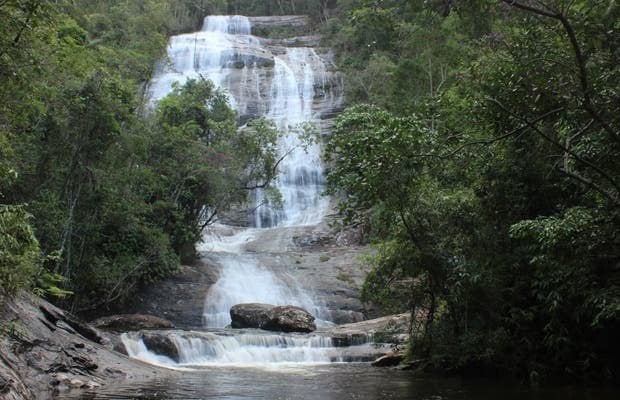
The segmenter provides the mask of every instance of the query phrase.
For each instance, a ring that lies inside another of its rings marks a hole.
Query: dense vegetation
[[[274,172],[277,131],[266,121],[258,121],[238,133],[236,116],[223,94],[206,81],[190,81],[159,102],[157,110],[145,113],[142,94],[156,61],[164,56],[169,34],[195,28],[205,13],[216,11],[216,2],[151,0],[135,1],[67,1],[13,0],[0,2],[0,268],[1,293],[11,293],[34,284],[38,293],[67,297],[64,304],[78,311],[124,301],[140,285],[166,276],[176,269],[181,260],[193,257],[194,245],[203,229],[217,212],[244,201],[251,187],[269,182]]]
[[[620,81],[620,10],[614,0],[489,1],[485,0],[447,1],[341,1],[338,15],[325,25],[345,73],[348,107],[338,120],[326,154],[333,167],[328,177],[329,193],[344,195],[340,210],[346,223],[363,227],[379,249],[370,262],[374,268],[363,286],[364,297],[394,311],[409,310],[418,317],[410,357],[425,359],[428,368],[477,373],[513,373],[536,380],[543,376],[583,377],[602,380],[619,378],[620,296]]]

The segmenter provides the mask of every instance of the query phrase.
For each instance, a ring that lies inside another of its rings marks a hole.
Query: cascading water
[[[210,256],[220,265],[224,266],[219,275],[218,280],[210,289],[206,299],[203,320],[206,327],[224,327],[231,322],[229,311],[233,305],[243,303],[263,303],[281,305],[297,305],[307,310],[320,318],[322,314],[321,307],[317,306],[310,295],[303,290],[298,285],[285,283],[265,268],[260,266],[251,254],[231,254],[222,253]]]
[[[218,278],[206,296],[203,320],[206,328],[222,328],[230,323],[229,309],[235,304],[254,302],[303,307],[316,317],[319,326],[326,323],[327,310],[313,299],[312,293],[305,289],[285,273],[276,274],[261,264],[255,254],[246,248],[247,243],[264,238],[268,234],[272,246],[276,247],[279,240],[289,240],[287,228],[317,225],[325,214],[330,200],[321,196],[323,188],[323,171],[320,159],[321,149],[318,143],[305,143],[298,135],[302,123],[312,123],[320,132],[322,112],[333,112],[342,100],[338,77],[329,72],[325,61],[310,47],[288,47],[251,35],[251,22],[246,16],[208,16],[201,31],[172,37],[169,45],[167,62],[160,65],[149,89],[149,97],[152,105],[171,91],[174,81],[182,84],[188,79],[204,77],[228,93],[231,104],[244,119],[264,116],[272,121],[284,134],[279,143],[279,153],[283,157],[275,184],[282,196],[282,207],[266,204],[266,194],[260,190],[255,193],[254,217],[248,220],[252,228],[236,228],[220,225],[213,226],[198,249],[210,263],[219,267]],[[236,332],[223,335],[212,333],[189,339],[178,336],[173,338],[180,355],[179,364],[242,364],[296,362],[326,362],[339,360],[329,338],[317,336],[303,336]],[[171,360],[152,354],[140,339],[125,335],[123,339],[130,355],[159,365],[170,365]]]
[[[267,117],[275,122],[278,128],[288,133],[284,138],[280,146],[281,150],[289,153],[281,163],[280,174],[276,184],[282,195],[285,205],[281,210],[270,207],[259,207],[256,217],[256,227],[309,225],[317,224],[323,216],[327,207],[327,200],[321,197],[323,172],[320,161],[320,148],[316,145],[309,146],[304,151],[300,139],[289,131],[300,124],[314,120],[312,109],[314,97],[315,75],[313,66],[321,65],[313,49],[305,48],[291,48],[284,56],[275,58],[274,75],[271,87],[271,101]],[[262,201],[262,195],[258,193],[258,202]]]
[[[130,356],[142,359],[153,364],[170,367],[209,366],[252,366],[270,364],[309,363],[321,363],[341,361],[342,357],[339,351],[333,347],[332,341],[329,337],[319,336],[304,336],[288,334],[258,333],[241,333],[233,336],[220,333],[213,333],[209,332],[190,337],[179,334],[170,334],[169,337],[178,349],[178,362],[174,361],[168,357],[155,354],[149,351],[141,338],[131,334],[123,334],[121,338],[127,349]]]
[[[320,145],[305,145],[297,134],[302,123],[314,123],[320,130],[320,107],[315,99],[325,95],[331,85],[327,78],[327,65],[314,49],[306,47],[284,49],[278,46],[271,48],[263,44],[260,38],[251,35],[251,25],[248,17],[236,16],[210,16],[205,18],[203,31],[175,36],[171,39],[168,54],[168,62],[161,65],[150,86],[149,97],[153,103],[168,94],[174,82],[182,83],[189,79],[201,77],[207,78],[228,93],[231,104],[244,118],[264,116],[273,121],[279,129],[285,133],[279,144],[280,155],[285,156],[280,165],[280,174],[276,181],[276,186],[282,195],[283,205],[279,207],[264,204],[265,196],[262,191],[257,191],[254,224],[258,227],[313,225],[321,221],[328,206],[329,200],[321,196],[323,171],[320,160]],[[337,96],[329,100],[329,109],[342,100]]]

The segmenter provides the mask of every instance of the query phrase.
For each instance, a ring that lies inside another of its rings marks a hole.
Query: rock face
[[[233,306],[230,311],[232,321],[231,326],[234,328],[258,328],[272,331],[287,332],[311,332],[316,330],[315,319],[312,315],[302,308],[294,306],[277,306],[260,303],[246,303]]]
[[[302,15],[286,15],[282,16],[263,16],[249,17],[251,24],[253,34],[259,36],[269,36],[275,34],[277,35],[282,32],[286,32],[288,34],[298,34],[306,32],[309,27],[309,20],[308,16]]]
[[[91,326],[83,322],[74,316],[46,302],[41,302],[38,309],[44,314],[46,321],[42,321],[48,324],[52,324],[70,333],[79,334],[88,339],[100,344],[104,344],[107,342],[98,331]]]
[[[176,273],[167,279],[151,284],[139,292],[131,303],[118,310],[113,310],[119,313],[135,313],[161,316],[176,326],[184,328],[202,328],[202,314],[206,293],[210,285],[216,281],[215,268],[203,261],[198,261],[190,266],[182,265]]]
[[[99,329],[117,332],[122,332],[153,329],[167,329],[174,328],[174,326],[170,321],[156,316],[141,314],[122,314],[100,318],[90,323],[94,326]]]

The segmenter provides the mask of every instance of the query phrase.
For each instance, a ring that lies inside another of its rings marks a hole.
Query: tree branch
[[[591,90],[587,75],[585,58],[579,46],[575,32],[572,26],[565,15],[558,11],[551,12],[520,3],[514,0],[500,0],[509,6],[539,15],[558,20],[562,25],[567,34],[572,48],[579,73],[579,78],[583,99],[583,108],[589,113],[592,118],[596,120],[611,137],[615,141],[620,145],[620,137],[613,129],[600,115],[594,108],[591,97]]]
[[[245,190],[249,190],[262,189],[268,186],[275,177],[277,173],[278,168],[281,162],[297,148],[297,145],[287,151],[285,154],[280,157],[269,172],[267,177],[264,182],[250,186],[246,185],[240,187]]]
[[[600,176],[606,180],[615,188],[618,193],[620,193],[620,187],[613,178],[600,168],[589,161],[583,159],[577,154],[569,148],[566,147],[553,139],[540,130],[534,123],[521,116],[514,113],[508,109],[496,99],[490,98],[486,99],[498,105],[503,110],[515,118],[522,121],[544,139],[555,146],[571,156],[577,161],[597,172]],[[590,183],[590,186],[596,188],[600,188],[600,186]],[[617,205],[619,200],[613,197],[611,197]],[[578,131],[577,135],[581,135],[583,133]],[[600,192],[602,193],[609,197],[606,192]],[[588,125],[581,129],[584,130]],[[567,173],[571,171],[563,171]],[[575,176],[569,175],[575,178]]]

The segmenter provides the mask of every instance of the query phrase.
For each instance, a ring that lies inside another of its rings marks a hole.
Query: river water
[[[360,363],[344,364],[329,364],[299,367],[288,365],[266,368],[206,368],[201,371],[186,373],[177,378],[140,384],[133,383],[99,390],[95,393],[85,393],[73,399],[149,399],[156,400],[179,399],[211,399],[234,400],[264,399],[271,400],[296,400],[300,399],[315,400],[381,400],[385,399],[412,400],[608,400],[618,399],[618,392],[611,389],[590,389],[567,386],[532,388],[515,384],[481,381],[449,379],[416,378],[411,372],[376,368]]]

